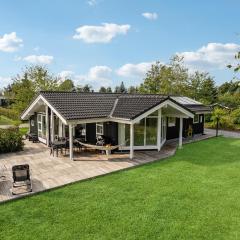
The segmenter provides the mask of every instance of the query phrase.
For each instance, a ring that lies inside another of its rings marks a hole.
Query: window
[[[148,145],[157,145],[157,125],[158,119],[156,118],[146,118],[146,137],[145,144]]]
[[[157,145],[157,141],[158,117],[155,111],[154,113],[142,119],[138,122],[134,124],[134,146],[155,146]],[[120,130],[119,133],[119,142],[124,144],[125,146],[129,146],[130,144],[130,125],[128,124],[123,124],[118,126]]]
[[[46,116],[43,114],[38,114],[37,118],[38,124],[38,136],[41,138],[45,139],[46,137]]]
[[[196,114],[195,116],[194,114],[193,123],[199,123],[199,115]]]
[[[101,136],[99,135],[103,135],[103,123],[96,123],[96,137]]]
[[[200,123],[204,122],[203,121],[203,116],[201,114],[200,119]]]
[[[144,145],[145,137],[145,118],[144,118],[134,125],[134,145],[137,146],[142,146]]]
[[[176,118],[174,117],[168,117],[168,127],[175,127],[176,125]]]

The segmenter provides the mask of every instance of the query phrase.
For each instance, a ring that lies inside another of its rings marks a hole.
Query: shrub
[[[211,121],[210,125],[212,128],[216,128],[217,122],[218,119],[219,127],[220,128],[225,129],[229,129],[234,130],[236,128],[234,124],[233,120],[230,115],[228,111],[224,109],[219,108],[215,108],[212,114],[212,118],[211,116],[212,123]]]
[[[240,124],[240,109],[236,109],[231,112],[231,117],[234,124]]]
[[[8,129],[0,129],[0,153],[14,152],[23,150],[24,143],[23,143],[22,139],[22,135],[19,130],[18,128],[10,128]]]

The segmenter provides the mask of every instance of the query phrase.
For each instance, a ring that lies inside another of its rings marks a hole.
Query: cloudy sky
[[[21,71],[25,66],[36,63],[45,65],[54,73],[62,77],[71,77],[78,84],[91,84],[96,90],[100,86],[114,86],[122,81],[129,85],[136,85],[141,83],[145,73],[156,59],[166,64],[170,57],[176,53],[183,55],[187,66],[192,69],[197,69],[210,72],[218,84],[232,79],[233,73],[225,67],[234,61],[234,54],[240,50],[240,32],[238,19],[240,6],[240,1],[234,0],[214,0],[210,1],[174,0],[123,0],[119,1],[111,0],[50,0],[33,1],[25,0],[17,1],[12,0],[6,1],[0,0],[1,7],[0,12],[1,19],[0,24],[0,87],[6,86],[12,77]]]

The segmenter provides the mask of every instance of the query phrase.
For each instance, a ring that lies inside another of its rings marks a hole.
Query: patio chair
[[[12,167],[13,179],[13,183],[12,194],[14,195],[21,194],[29,192],[32,192],[32,185],[30,177],[30,169],[28,164],[23,164],[25,165],[16,165]]]

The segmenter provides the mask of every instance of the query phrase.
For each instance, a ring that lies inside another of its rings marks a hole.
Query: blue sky
[[[224,66],[234,61],[234,53],[240,50],[240,33],[238,18],[240,6],[240,2],[236,0],[214,0],[210,1],[204,0],[200,1],[184,0],[180,1],[174,0],[169,1],[147,0],[116,1],[112,0],[51,0],[31,1],[27,0],[15,1],[0,1],[1,5],[0,12],[1,19],[0,24],[0,88],[11,82],[10,78],[18,73],[27,65],[38,63],[46,65],[53,73],[63,77],[69,76],[74,79],[76,84],[91,84],[96,90],[100,86],[114,86],[122,81],[129,85],[136,85],[142,82],[144,74],[153,61],[159,60],[164,63],[168,62],[170,57],[176,53],[182,54],[185,58],[185,63],[191,70],[198,69],[210,72],[218,84],[233,79],[233,73]]]

